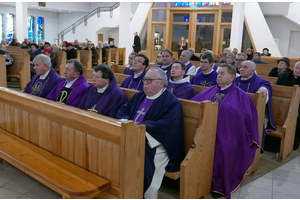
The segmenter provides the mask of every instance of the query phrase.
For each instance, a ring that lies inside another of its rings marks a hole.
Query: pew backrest
[[[4,56],[0,55],[0,73],[2,77],[0,79],[0,86],[3,87],[7,87],[7,80],[6,73],[7,75],[6,71],[6,67],[3,66],[6,66],[6,60]]]
[[[63,72],[65,68],[67,61],[66,52],[64,51],[55,51],[55,66],[52,68],[56,71],[57,71],[60,76],[64,76]]]
[[[92,69],[92,54],[91,50],[77,50],[80,51],[80,60],[82,64],[85,68]]]

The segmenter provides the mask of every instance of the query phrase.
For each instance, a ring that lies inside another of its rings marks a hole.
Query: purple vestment
[[[39,79],[40,77],[39,75],[35,75],[32,79],[26,86],[25,90],[23,91],[26,93],[45,98],[51,91],[62,79],[53,69],[52,66],[46,78],[42,80],[43,79]]]
[[[217,131],[215,147],[214,164],[212,186],[211,191],[219,193],[226,195],[226,198],[231,198],[231,192],[235,190],[240,184],[243,178],[244,174],[246,174],[254,159],[259,142],[258,120],[257,111],[254,104],[248,94],[243,91],[236,86],[234,82],[232,85],[225,90],[221,90],[217,85],[210,87],[202,92],[195,96],[192,100],[201,102],[205,100],[210,100],[219,103],[219,108],[217,126]]]
[[[208,87],[210,87],[217,84],[216,80],[217,80],[218,73],[214,70],[211,73],[207,74],[203,74],[203,72],[200,73],[195,75],[192,80],[191,83],[194,85],[198,85]]]
[[[103,93],[98,93],[96,87],[92,85],[88,88],[80,103],[77,108],[79,108],[107,116],[111,117],[115,117],[119,108],[120,108],[127,102],[127,98],[125,94],[117,85],[116,79],[114,77],[113,79],[109,84],[109,85]]]
[[[141,123],[143,120],[145,115],[148,111],[152,104],[154,103],[155,99],[151,99],[145,98],[140,105],[136,114],[133,119],[136,123],[137,122]]]
[[[165,72],[167,76],[167,80],[169,80],[171,76],[171,71],[173,63],[173,62],[165,68],[162,68],[162,65],[164,64],[162,64],[158,66],[155,67],[161,68],[164,72]]]
[[[134,73],[131,67],[132,66],[128,66],[123,72],[123,74],[125,74],[130,75]]]
[[[212,69],[214,69],[214,71],[217,71],[218,67],[214,62],[214,66],[213,64]],[[196,73],[197,74],[201,73],[203,71],[201,67],[200,67]]]
[[[144,84],[142,80],[144,77],[146,73],[146,71],[144,71],[141,75],[136,78],[134,78],[134,73],[132,74],[123,81],[120,87],[131,89],[138,90],[140,91],[143,90],[143,86]]]
[[[186,65],[186,74],[188,71],[193,65],[190,61],[189,64]]]
[[[190,79],[189,76],[185,76],[184,78],[178,81],[173,81],[172,78],[170,79],[166,88],[173,94],[178,98],[188,99],[189,100],[193,97],[195,96],[195,91],[189,80]]]
[[[66,104],[71,106],[76,107],[78,106],[89,85],[83,75],[82,75],[78,77],[78,78],[72,85],[70,88],[71,89],[71,93],[70,93],[67,98]],[[58,99],[58,97],[61,91],[65,86],[67,84],[67,80],[66,79],[62,79],[59,84],[57,84],[55,88],[50,92],[46,98],[54,101],[61,102],[62,98],[64,98],[64,95],[61,96],[61,99]]]

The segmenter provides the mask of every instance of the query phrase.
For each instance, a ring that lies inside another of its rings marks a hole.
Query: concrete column
[[[244,21],[245,3],[243,2],[234,2],[232,19],[231,30],[230,47],[233,51],[233,48],[237,48],[239,53],[241,51],[242,43],[243,29]]]
[[[28,38],[27,18],[28,13],[27,6],[27,2],[16,2],[16,23],[15,27],[16,33],[16,37],[17,37],[19,42],[21,43],[24,39],[24,38]]]
[[[119,34],[119,47],[125,47],[126,49],[126,58],[125,63],[128,63],[128,56],[132,51],[133,38],[134,36],[135,35],[131,34],[132,32],[130,29],[130,18],[132,14],[131,13],[131,3],[129,2],[120,2],[120,7]]]

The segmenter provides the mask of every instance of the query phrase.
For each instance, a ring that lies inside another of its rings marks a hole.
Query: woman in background
[[[184,50],[187,50],[187,44],[184,37],[181,37],[181,39],[178,43],[178,59],[180,59],[181,52]]]

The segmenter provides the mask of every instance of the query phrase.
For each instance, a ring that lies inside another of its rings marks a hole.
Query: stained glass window
[[[15,37],[14,26],[14,15],[13,15],[9,13],[7,14],[6,15],[6,25],[7,41],[10,42],[11,42],[14,37]]]
[[[0,41],[4,40],[3,39],[4,34],[3,23],[4,25],[3,20],[3,14],[0,13]]]
[[[39,42],[39,41],[44,39],[44,18],[42,17],[37,17],[37,42]]]
[[[30,16],[27,16],[27,20],[28,34],[28,39],[32,41],[33,42],[35,42],[34,37],[35,39],[34,35],[35,37],[34,26],[34,17]]]

